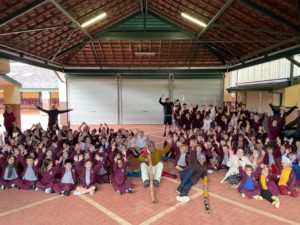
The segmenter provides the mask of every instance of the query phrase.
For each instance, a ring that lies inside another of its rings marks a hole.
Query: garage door
[[[69,108],[75,109],[70,114],[71,123],[78,124],[84,121],[90,124],[97,124],[105,122],[107,123],[114,124],[118,123],[117,83],[115,79],[79,78],[69,78],[68,81],[68,92]]]
[[[207,104],[212,104],[215,96],[218,101],[218,102],[223,101],[223,79],[175,79],[174,82],[174,90],[173,94],[174,98],[175,99],[179,98],[188,104],[192,103],[200,105],[204,104],[204,98],[205,96],[207,100]]]
[[[122,79],[122,110],[123,124],[161,124],[163,117],[163,110],[162,106],[158,103],[159,97],[163,94],[168,97],[168,79]]]

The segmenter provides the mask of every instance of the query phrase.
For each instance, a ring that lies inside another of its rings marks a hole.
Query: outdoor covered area
[[[29,138],[36,138],[38,143],[44,142],[43,154],[51,147],[59,148],[63,142],[56,141],[63,136],[61,130],[47,134],[49,109],[54,105],[61,111],[55,124],[60,128],[80,130],[80,134],[90,136],[86,129],[96,129],[97,134],[100,125],[108,124],[107,140],[114,142],[108,134],[111,127],[116,132],[121,127],[136,134],[142,131],[159,147],[166,146],[173,134],[168,134],[162,123],[164,119],[163,106],[158,102],[161,97],[182,103],[187,103],[187,111],[206,109],[201,118],[202,122],[215,109],[228,107],[228,125],[232,115],[239,115],[246,110],[249,114],[235,126],[244,126],[247,130],[250,116],[262,116],[261,126],[268,138],[269,131],[268,118],[279,112],[284,107],[293,110],[282,123],[282,127],[297,119],[300,106],[300,2],[296,0],[127,0],[0,0],[0,89],[1,113],[7,104],[16,116],[14,125],[15,137],[26,139],[21,132],[31,128]],[[162,177],[159,188],[154,188],[157,202],[153,205],[149,189],[144,189],[145,183],[140,177],[140,163],[130,151],[128,155],[128,168],[139,177],[128,177],[134,188],[134,193],[117,195],[111,183],[97,185],[96,195],[73,195],[75,188],[69,197],[39,191],[8,188],[0,191],[0,224],[124,224],[300,224],[300,197],[280,196],[280,208],[275,208],[267,201],[258,201],[241,197],[241,193],[227,185],[220,183],[226,171],[213,168],[208,175],[208,193],[201,178],[190,190],[188,204],[176,201],[176,190],[181,181],[174,157],[163,163],[166,176]],[[210,140],[209,133],[202,134],[199,130],[196,136],[205,136],[205,141],[198,141],[200,147],[208,146],[206,141],[222,151],[220,133]],[[177,133],[190,148],[191,132],[185,126]],[[68,142],[73,152],[76,144],[85,148],[87,136],[79,140],[77,135],[78,143]],[[65,165],[62,149],[60,155],[51,163]],[[296,153],[299,144],[294,137],[289,146]],[[234,136],[230,141],[240,135],[246,136],[248,132],[239,127],[241,131],[236,137],[231,131],[227,134]],[[80,159],[77,153],[67,158],[75,161]],[[176,128],[175,112],[171,111],[173,124]],[[34,132],[39,122],[42,128],[40,132]],[[71,131],[66,131],[64,141],[68,140]],[[278,112],[272,111],[270,104],[278,108]],[[35,156],[39,155],[40,148],[36,146]],[[1,143],[2,149],[7,149],[8,144]],[[22,63],[27,65],[19,64],[13,69],[12,63]],[[111,164],[106,172],[110,173],[113,169]],[[209,204],[203,204],[208,194]],[[19,151],[13,146],[12,155]],[[205,155],[208,165],[211,158]],[[2,131],[1,140],[6,140]],[[22,87],[20,79],[27,85]],[[298,129],[293,123],[292,130]],[[244,149],[251,148],[245,143]],[[5,167],[1,171],[5,177]],[[244,104],[247,109],[241,109]]]

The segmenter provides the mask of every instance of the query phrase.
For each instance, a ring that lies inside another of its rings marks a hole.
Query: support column
[[[173,73],[169,73],[169,78],[168,83],[169,81],[168,85],[169,97],[171,101],[174,101],[173,97],[174,98],[173,94],[174,96],[174,77]]]
[[[68,108],[67,97],[67,82],[64,73],[57,72],[57,74],[59,78],[59,109],[63,110]],[[63,113],[62,115],[61,113],[59,117],[60,121],[60,125],[67,125],[69,119],[68,117],[68,113]]]
[[[117,74],[116,76],[117,84],[117,90],[118,106],[118,124],[123,124],[123,120],[122,105],[122,78],[121,74]]]

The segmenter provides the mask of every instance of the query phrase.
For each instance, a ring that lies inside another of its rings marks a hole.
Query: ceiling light
[[[193,22],[194,23],[195,23],[203,27],[205,27],[208,25],[203,22],[185,13],[181,13],[181,16]]]
[[[135,52],[135,55],[140,56],[155,56],[156,53],[154,52]]]
[[[87,27],[96,22],[104,18],[104,16],[105,18],[107,14],[105,13],[106,12],[102,13],[87,21],[82,24],[81,23],[81,27],[85,28],[86,27]]]

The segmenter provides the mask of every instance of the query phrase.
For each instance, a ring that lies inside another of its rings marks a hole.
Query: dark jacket
[[[192,168],[194,172],[192,178],[191,177],[193,184],[195,184],[200,180],[198,179],[205,177],[203,176],[207,176],[207,167],[208,166],[204,165],[203,166],[198,163],[197,156],[197,152],[195,150],[191,150],[189,155],[190,157],[190,163],[189,168]]]
[[[50,110],[46,110],[38,106],[37,107],[38,109],[48,114],[49,117],[48,122],[48,127],[51,127],[55,125],[58,120],[58,115],[64,113],[71,111],[71,109],[63,110],[56,110],[58,109]]]
[[[172,102],[166,103],[168,102],[162,102],[162,97],[161,99],[160,97],[159,102],[163,107],[164,112],[164,116],[170,115],[171,116],[172,116],[172,112],[173,104]]]

